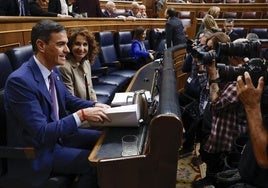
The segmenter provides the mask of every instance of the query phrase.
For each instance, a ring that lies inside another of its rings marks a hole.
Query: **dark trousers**
[[[95,144],[101,133],[100,131],[79,128],[77,132],[72,135],[68,136],[69,137],[62,138],[61,142],[55,146],[55,152],[53,164],[53,173],[66,175],[73,174],[80,175],[76,187],[80,188],[84,187],[97,188],[97,175],[95,167],[94,167],[89,164],[88,157],[94,144]]]

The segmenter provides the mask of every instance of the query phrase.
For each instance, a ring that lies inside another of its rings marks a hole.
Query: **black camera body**
[[[241,75],[243,76],[246,71],[248,72],[251,78],[252,82],[255,87],[258,85],[258,81],[261,76],[265,77],[264,78],[265,83],[266,83],[267,77],[267,66],[263,59],[259,58],[251,58],[250,60],[241,66],[234,66],[223,64],[217,64],[220,80],[225,82],[229,81],[233,81],[237,80],[237,77]]]
[[[193,57],[198,59],[198,64],[206,65],[210,65],[215,58],[216,61],[218,70],[219,70],[220,81],[225,82],[231,81],[235,81],[239,75],[243,76],[246,71],[250,74],[253,83],[256,88],[258,83],[258,79],[263,76],[266,84],[267,70],[267,66],[263,59],[259,58],[260,51],[261,47],[261,43],[257,40],[253,40],[251,41],[247,41],[240,43],[231,43],[233,42],[223,43],[219,42],[217,46],[216,45],[216,50],[210,50],[206,45],[202,45],[198,44],[197,45],[193,45],[195,41],[190,41],[187,45],[187,52],[190,53]],[[233,66],[229,65],[228,57],[233,57],[231,56],[243,57],[247,57],[251,60],[241,66]]]
[[[208,46],[200,44],[201,43],[197,40],[188,40],[186,49],[187,53],[191,53],[191,54],[193,57],[198,59],[198,64],[208,64],[212,62],[212,60],[217,58],[217,55],[215,51],[210,51]]]
[[[259,57],[260,52],[261,48],[261,44],[260,41],[256,40],[250,40],[252,41],[247,41],[240,43],[231,43],[233,42],[223,43],[219,42],[217,48],[217,56],[232,56],[245,57],[252,58]]]

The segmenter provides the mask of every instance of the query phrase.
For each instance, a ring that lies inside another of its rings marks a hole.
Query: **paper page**
[[[111,103],[111,106],[117,106],[128,105],[132,104],[134,93],[135,92],[118,92],[120,93],[115,93],[115,95]],[[151,97],[151,95],[150,91],[145,91],[145,95],[148,101],[150,101]]]
[[[112,120],[111,122],[97,123],[91,123],[90,121],[90,125],[95,126],[101,126],[120,127],[132,127],[139,126],[140,113],[139,112],[137,104],[132,104],[134,105],[128,105],[116,107],[109,108],[107,111],[107,112],[108,117]]]

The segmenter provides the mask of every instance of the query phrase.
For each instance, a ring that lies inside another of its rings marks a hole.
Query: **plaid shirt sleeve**
[[[223,109],[234,106],[231,104],[235,104],[236,105],[239,100],[237,96],[236,87],[236,81],[234,81],[226,84],[224,88],[220,91],[219,97],[216,101],[212,102],[213,109],[217,111]]]

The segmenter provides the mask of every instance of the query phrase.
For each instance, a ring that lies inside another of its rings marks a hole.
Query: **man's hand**
[[[263,91],[264,83],[264,78],[262,77],[259,78],[257,88],[255,88],[248,72],[245,72],[244,74],[245,80],[245,84],[242,78],[242,76],[238,76],[237,81],[237,94],[239,98],[243,104],[246,110],[249,109],[253,109],[258,108],[260,107],[261,97]]]
[[[96,104],[99,104],[94,107],[90,107],[82,110],[79,110],[80,116],[84,122],[85,120],[91,122],[98,122],[102,123],[106,121],[110,122],[111,121],[109,117],[107,116],[106,112],[107,108],[105,104],[98,103]],[[101,107],[99,106],[98,105],[101,105]]]

